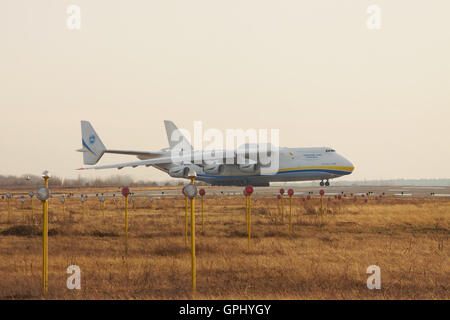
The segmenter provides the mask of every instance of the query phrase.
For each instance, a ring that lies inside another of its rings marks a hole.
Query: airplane
[[[164,123],[170,147],[153,152],[145,151],[121,150],[107,149],[89,121],[81,121],[82,143],[82,149],[76,151],[83,152],[83,164],[91,166],[78,169],[78,170],[105,169],[130,167],[134,168],[139,166],[154,167],[166,173],[173,178],[189,178],[190,172],[195,171],[196,179],[210,184],[223,186],[227,185],[242,186],[248,185],[259,186],[269,186],[271,182],[306,181],[320,180],[320,186],[330,186],[329,180],[351,174],[355,167],[350,161],[329,147],[290,148],[282,147],[278,148],[278,167],[269,174],[264,173],[265,165],[258,156],[255,160],[250,159],[252,154],[258,151],[258,145],[245,144],[242,154],[246,160],[243,164],[236,161],[239,152],[235,150],[230,153],[224,150],[214,151],[194,150],[189,142],[172,121],[165,120]],[[109,165],[95,166],[105,153],[137,156],[138,161],[128,162]],[[188,156],[174,157],[174,148],[181,146],[189,151]],[[208,161],[194,162],[194,154],[202,155],[208,151]],[[178,141],[172,141],[172,135],[176,132],[179,137]]]

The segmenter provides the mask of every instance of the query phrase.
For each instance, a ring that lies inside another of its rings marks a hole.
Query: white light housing
[[[6,198],[8,198],[8,199],[12,197],[12,194],[9,192],[6,193]]]
[[[37,194],[38,199],[43,202],[47,200],[50,196],[50,190],[47,188],[43,187],[43,188],[38,189]]]
[[[32,191],[30,191],[28,195],[32,198],[34,197],[34,192]]]
[[[42,177],[45,178],[50,178],[51,176],[48,170],[44,170],[42,174]]]
[[[195,170],[191,169],[190,169],[188,173],[188,177],[192,178],[190,177],[196,177],[197,175]]]
[[[191,199],[195,197],[196,196],[198,192],[197,188],[195,184],[189,184],[184,187],[184,191],[185,195]]]

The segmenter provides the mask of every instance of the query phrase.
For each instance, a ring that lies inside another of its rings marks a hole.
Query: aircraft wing
[[[108,165],[95,166],[91,167],[87,167],[76,169],[79,170],[93,170],[106,169],[110,169],[114,168],[121,169],[125,167],[132,167],[134,168],[140,166],[148,166],[160,164],[170,164],[173,162],[171,157],[167,157],[163,157],[151,159],[137,161],[120,163],[116,164]]]
[[[93,170],[106,169],[110,169],[114,168],[121,169],[125,167],[132,167],[134,168],[140,166],[148,166],[164,164],[183,163],[187,164],[192,163],[194,158],[190,153],[186,155],[175,156],[169,155],[156,158],[149,159],[137,161],[120,163],[116,164],[87,167],[76,169],[79,170]],[[215,160],[219,161],[223,161],[223,155],[218,155],[209,159],[213,161]]]
[[[119,154],[128,155],[132,155],[137,156],[140,160],[144,160],[149,159],[160,157],[166,153],[164,152],[150,152],[142,151],[122,150],[110,150],[108,149],[104,151],[104,153]]]

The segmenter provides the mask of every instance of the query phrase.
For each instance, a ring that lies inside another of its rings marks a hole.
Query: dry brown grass
[[[200,200],[196,200],[197,214],[197,299],[449,299],[449,227],[450,201],[443,199],[403,199],[385,198],[381,201],[371,200],[367,203],[347,199],[340,205],[334,200],[325,205],[326,215],[322,221],[316,214],[319,207],[318,198],[307,202],[295,198],[293,208],[293,234],[288,231],[288,205],[283,224],[274,199],[261,197],[252,207],[252,250],[248,253],[243,197],[223,198],[207,198],[205,216],[205,232],[201,233]],[[58,199],[50,199],[49,291],[47,299],[191,299],[190,280],[190,249],[184,245],[184,200],[179,196],[173,205],[170,196],[150,209],[148,200],[144,205],[138,198],[136,208],[130,210],[129,253],[125,257],[124,250],[123,202],[116,206],[108,199],[105,220],[101,216],[98,200],[89,198],[87,213],[83,220],[80,199],[69,199],[65,218]],[[33,226],[28,198],[24,221],[19,202],[15,203],[11,222],[7,223],[6,201],[0,201],[0,299],[35,299],[43,298],[40,292],[41,270],[41,219],[38,213],[40,207],[36,201],[36,218]],[[77,264],[82,270],[82,290],[68,290],[66,286],[66,267]],[[373,263],[381,267],[382,290],[368,290],[366,286],[366,268]]]

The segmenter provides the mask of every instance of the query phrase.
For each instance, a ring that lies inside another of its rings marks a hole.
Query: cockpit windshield
[[[329,152],[337,152],[333,149],[327,149],[324,151]]]

